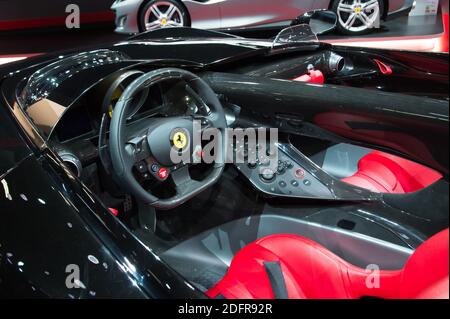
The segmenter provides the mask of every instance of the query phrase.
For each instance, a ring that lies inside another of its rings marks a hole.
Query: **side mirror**
[[[310,25],[311,29],[314,33],[314,34],[319,35],[324,34],[333,30],[336,28],[338,19],[336,14],[332,11],[328,10],[313,10],[315,11],[310,11],[298,17],[292,21],[291,26],[303,24],[307,24]]]

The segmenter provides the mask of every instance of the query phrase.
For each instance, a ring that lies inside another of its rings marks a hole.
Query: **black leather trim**
[[[281,266],[279,262],[264,262],[265,269],[270,281],[272,289],[275,299],[288,299],[288,294],[285,282],[282,271]]]

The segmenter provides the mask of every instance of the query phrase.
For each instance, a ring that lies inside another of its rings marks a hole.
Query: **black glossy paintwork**
[[[31,153],[31,150],[18,132],[13,122],[10,117],[10,113],[4,109],[4,106],[0,104],[0,173],[0,177],[4,175],[7,171],[15,166],[26,157]]]
[[[105,49],[120,52],[130,57],[130,62],[116,64],[116,71],[134,63],[149,64],[164,66],[183,66],[189,68],[200,68],[204,67],[220,71],[225,69],[236,70],[244,69],[251,70],[246,73],[255,75],[288,79],[302,74],[309,63],[326,72],[326,57],[332,51],[341,55],[358,65],[358,70],[350,75],[345,73],[332,75],[331,83],[348,86],[369,88],[381,91],[394,92],[443,98],[448,100],[448,54],[411,52],[403,51],[331,46],[325,43],[315,46],[301,44],[297,47],[287,48],[278,51],[300,57],[295,64],[292,59],[289,72],[283,73],[283,66],[275,61],[280,60],[280,55],[266,56],[270,51],[272,46],[271,40],[254,40],[235,37],[209,31],[180,28],[171,30],[167,29],[136,36],[125,41],[84,50],[85,53],[90,50]],[[79,51],[67,51],[62,53],[35,57],[1,67],[4,75],[11,71],[11,82],[7,91],[10,95],[19,82],[47,63],[57,61]],[[77,88],[81,85],[79,92],[88,87],[100,79],[103,73],[113,72],[114,67],[107,66],[103,69],[84,72],[65,84],[67,90],[61,90],[60,97],[71,96],[77,92],[72,88]],[[379,59],[393,67],[394,73],[390,76],[380,76],[373,58]],[[265,70],[254,63],[263,65],[268,63],[273,66]],[[270,71],[272,70],[279,72],[278,76]],[[294,71],[297,63],[298,69]]]
[[[89,210],[85,217],[85,222],[93,227],[94,231],[102,240],[105,245],[115,256],[118,263],[122,265],[122,268],[127,269],[130,279],[136,287],[142,288],[149,297],[154,298],[200,298],[204,295],[190,285],[181,277],[167,266],[156,254],[152,253],[151,249],[142,243],[130,232],[128,228],[110,213],[107,209],[89,189],[72,176],[57,156],[49,152],[45,154],[45,162],[51,166],[50,169],[60,178],[59,187],[65,190],[69,189],[77,197],[73,200],[81,205],[84,204]]]
[[[37,160],[34,156],[30,156],[13,171],[2,179],[8,186],[9,192],[7,197],[2,186],[0,193],[0,210],[1,214],[0,231],[0,295],[7,297],[41,297],[82,298],[99,296],[120,297],[145,297],[143,291],[137,287],[133,289],[132,277],[122,269],[120,265],[87,223],[82,216],[86,214],[86,208],[72,202],[70,197],[62,192],[43,167],[42,162]],[[80,279],[86,289],[67,289],[66,284],[66,267],[70,264],[79,265],[81,273]]]
[[[343,47],[335,47],[331,50],[327,48],[318,51],[277,60],[257,61],[251,64],[241,67],[240,72],[248,75],[289,80],[307,72],[307,66],[311,65],[325,74],[326,83],[338,85],[370,89],[385,92],[391,92],[430,97],[448,100],[448,54],[411,52]],[[345,68],[341,71],[331,73],[328,62],[331,52],[340,56],[345,59]],[[374,59],[381,61],[390,67],[393,72],[389,75],[382,74]]]
[[[391,75],[383,75],[379,72],[374,76],[355,77],[337,76],[332,82],[335,84],[374,89],[379,91],[400,93],[414,95],[425,96],[449,101],[448,87],[449,83],[448,71],[449,65],[448,54],[442,53],[434,53],[412,52],[393,50],[366,49],[346,47],[335,47],[333,51],[358,63],[368,70],[373,69],[377,70],[377,67],[373,61],[377,59],[385,63],[391,67],[393,72]]]
[[[111,215],[99,200],[73,176],[50,150],[41,150],[31,143],[18,125],[12,121],[11,109],[22,80],[50,60],[60,59],[57,55],[36,58],[1,67],[0,72],[8,78],[1,82],[2,95],[0,115],[0,143],[8,145],[0,150],[0,179],[5,181],[0,185],[0,297],[54,297],[58,298],[121,297],[197,298],[204,296],[172,270],[136,238],[118,219]],[[265,122],[276,119],[278,113],[287,113],[309,124],[300,127],[298,133],[308,135],[329,134],[315,125],[314,118],[318,115],[335,111],[345,114],[363,116],[370,124],[375,120],[382,132],[390,129],[415,138],[427,152],[397,136],[391,145],[378,144],[407,155],[447,173],[448,167],[448,144],[448,103],[436,100],[334,86],[319,87],[240,75],[210,74],[206,78],[214,78],[213,88],[219,93],[225,93],[230,100],[245,108],[243,115],[250,115],[254,121]],[[241,39],[217,38],[205,39],[206,34],[195,34],[198,39],[180,40],[170,43],[151,43],[143,37],[109,46],[112,50],[119,50],[130,56],[131,61],[120,67],[128,68],[134,65],[149,68],[169,65],[198,70],[202,69],[216,71],[237,69],[269,52],[268,46]],[[91,71],[73,78],[57,93],[60,101],[71,103],[85,90],[119,67],[99,72]],[[444,63],[442,56],[429,54],[415,55],[399,52],[383,52],[406,66],[404,77],[408,78],[408,68],[412,69],[417,58],[428,63],[419,67],[425,68],[434,61],[441,61],[429,70],[439,83],[449,80],[443,69]],[[82,281],[86,289],[67,289],[65,267],[71,263],[79,264],[82,269]],[[416,225],[408,214],[401,213],[396,221],[414,226],[428,236],[442,226],[426,221],[424,229]],[[357,137],[347,136],[365,144],[376,144],[367,133]],[[360,54],[378,54],[376,50],[350,49]],[[384,205],[373,204],[371,211],[392,210]],[[405,88],[395,88],[394,80],[387,90],[405,92]],[[319,50],[330,50],[330,45],[322,45]],[[144,66],[149,59],[156,59],[150,66]],[[448,227],[448,218],[438,221]],[[427,87],[423,95],[433,90]],[[423,220],[414,217],[419,225]],[[412,74],[408,81],[415,81]]]
[[[0,231],[0,257],[1,261],[0,274],[0,294],[10,297],[39,296],[65,298],[91,298],[95,297],[124,298],[167,298],[183,296],[196,296],[196,291],[168,268],[142,244],[100,204],[90,192],[65,172],[61,163],[55,158],[48,154],[38,160],[33,156],[28,157],[13,171],[2,178],[8,186],[8,195],[1,188],[0,205],[1,216]],[[86,289],[67,289],[66,284],[66,268],[70,263],[80,266],[81,279]]]

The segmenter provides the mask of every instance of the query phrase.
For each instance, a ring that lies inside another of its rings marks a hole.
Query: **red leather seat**
[[[275,235],[263,238],[245,247],[235,256],[225,277],[214,287],[206,293],[211,299],[220,296],[231,299],[272,299],[276,297],[286,298],[341,299],[368,297],[391,298],[449,298],[449,230],[447,229],[431,238],[418,248],[410,258],[403,269],[394,271],[387,271],[381,270],[377,273],[370,272],[350,264],[315,242],[305,238],[293,235]],[[280,272],[277,276],[277,266]]]
[[[368,189],[374,192],[403,194],[417,191],[430,185],[442,178],[441,174],[429,168],[411,161],[393,155],[378,151],[373,151],[360,159],[358,166],[358,170],[353,176],[342,179],[345,182],[360,187]]]

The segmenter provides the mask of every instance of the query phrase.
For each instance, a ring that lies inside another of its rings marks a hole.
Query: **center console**
[[[254,151],[248,149],[248,145],[244,144],[235,148],[236,160],[235,167],[248,179],[253,186],[266,195],[273,196],[330,200],[377,200],[379,196],[369,191],[351,186],[331,176],[323,170],[298,150],[289,143],[277,143],[271,147],[267,146],[266,148],[257,145]]]

